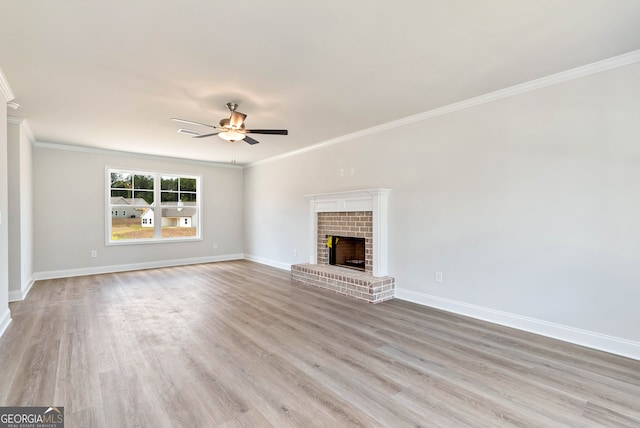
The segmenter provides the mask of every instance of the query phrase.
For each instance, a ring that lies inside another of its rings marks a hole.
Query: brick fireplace
[[[341,237],[343,242],[337,242],[334,246],[337,253],[339,246],[344,244],[345,238],[364,238],[364,271],[371,273],[373,265],[373,246],[372,211],[355,211],[353,212],[322,212],[317,214],[317,264],[329,264],[329,256],[330,250],[327,244],[329,237]],[[338,264],[345,264],[338,261]]]
[[[369,302],[376,303],[393,298],[395,290],[395,279],[387,275],[387,200],[390,189],[370,189],[366,190],[314,195],[309,195],[310,205],[310,263],[292,265],[292,278],[309,285],[330,289],[342,294]],[[364,241],[364,251],[363,260],[353,254],[361,254],[352,251],[349,245],[360,245],[356,243],[348,243],[346,249],[341,249],[348,255],[339,255],[336,265],[330,265],[330,251],[335,251],[337,247],[330,249],[327,245],[330,237],[339,237],[344,241]],[[364,269],[361,269],[360,261],[364,261]]]

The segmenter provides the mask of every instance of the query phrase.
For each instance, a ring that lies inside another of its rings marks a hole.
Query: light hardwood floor
[[[538,426],[543,427],[640,426],[640,362],[396,300],[374,306],[291,281],[288,272],[245,261],[239,261],[42,281],[36,283],[25,301],[11,304],[13,322],[0,340],[0,405],[64,405],[67,427],[141,427],[384,426]]]

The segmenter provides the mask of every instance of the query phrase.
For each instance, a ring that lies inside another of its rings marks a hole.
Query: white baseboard
[[[291,270],[291,264],[278,261],[248,254],[244,254],[244,259],[262,264],[281,269],[286,270]]]
[[[21,301],[25,299],[35,281],[33,274],[28,282],[22,286],[22,290],[17,290],[9,291],[9,302]]]
[[[12,320],[11,317],[10,309],[7,307],[4,312],[0,317],[0,337],[2,336],[8,327]]]
[[[571,327],[509,313],[453,300],[404,289],[396,289],[396,298],[466,316],[525,331],[595,349],[637,360],[640,360],[640,343],[629,340]]]
[[[9,302],[14,302],[24,300],[24,298],[23,294],[21,290],[13,290],[8,292],[8,298]]]
[[[41,280],[91,275],[148,269],[168,267],[224,261],[239,260],[244,258],[242,254],[232,254],[227,255],[191,258],[157,261],[127,264],[92,267],[51,271],[37,272],[33,275],[34,280]]]

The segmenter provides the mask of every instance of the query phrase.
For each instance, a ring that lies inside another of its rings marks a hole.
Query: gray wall
[[[592,334],[593,339],[614,337],[640,349],[640,268],[640,143],[640,64],[636,63],[393,129],[245,169],[245,254],[285,264],[309,261],[307,194],[379,187],[390,187],[389,274],[397,279],[398,295],[420,302],[454,308],[462,313],[507,316],[516,323],[518,319],[537,320],[541,330],[546,324],[566,327],[567,336],[575,329]],[[444,284],[434,284],[434,271],[444,272]]]
[[[243,249],[242,212],[242,170],[237,167],[226,167],[209,164],[105,152],[68,150],[67,146],[57,146],[37,143],[34,152],[33,184],[34,188],[34,237],[35,241],[34,268],[37,278],[88,272],[103,267],[169,262],[183,260],[242,254]],[[107,166],[117,168],[132,168],[151,171],[184,173],[202,175],[203,241],[158,243],[116,246],[105,246],[105,170]],[[90,258],[91,250],[97,250],[98,257]]]

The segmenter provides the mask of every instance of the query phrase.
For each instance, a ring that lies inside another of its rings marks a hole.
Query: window
[[[135,171],[115,169],[107,169],[107,243],[111,244],[200,239],[200,177],[190,175]]]

